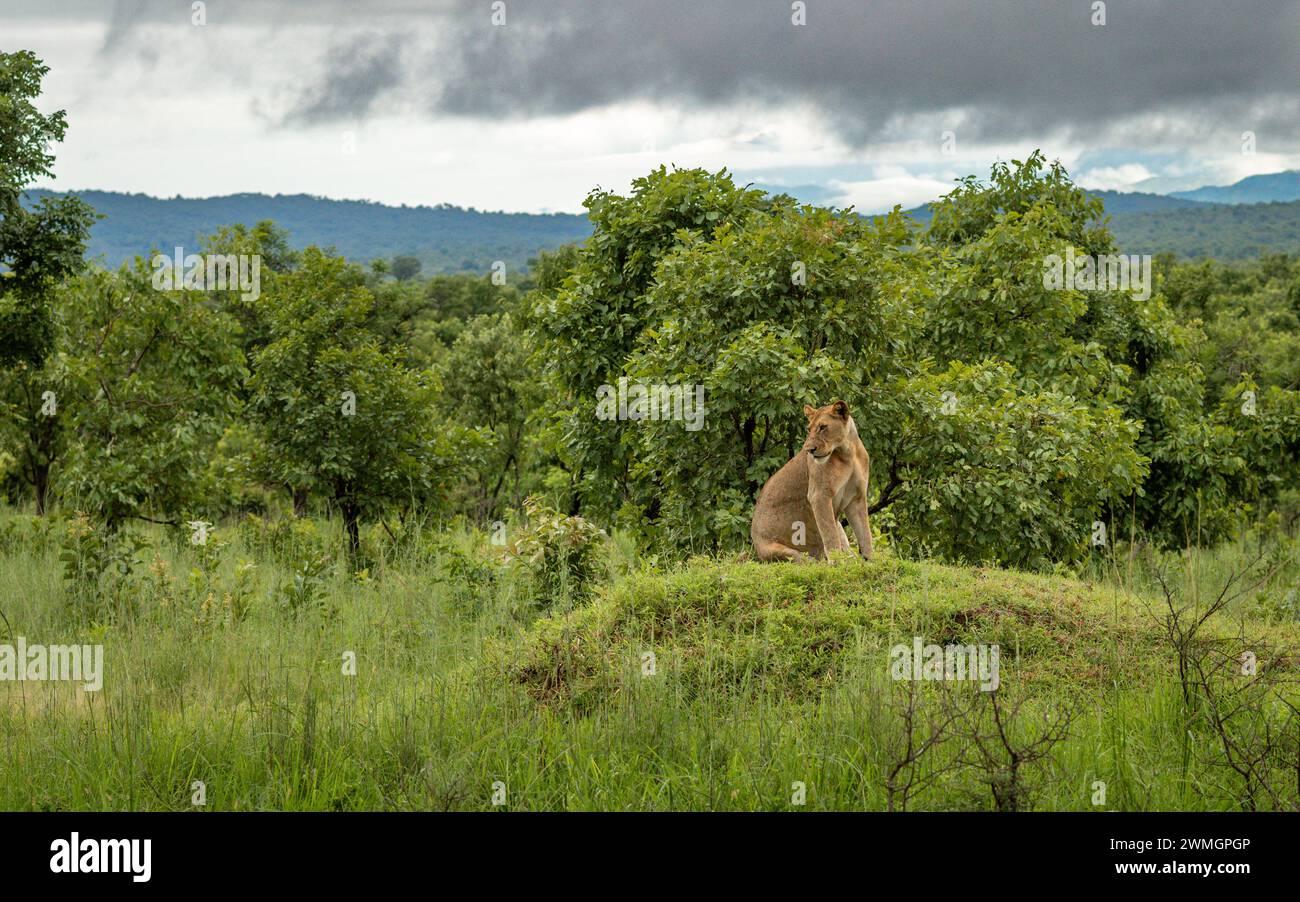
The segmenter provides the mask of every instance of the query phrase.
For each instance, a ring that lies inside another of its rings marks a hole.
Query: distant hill
[[[1120,192],[1108,190],[1089,192],[1103,201],[1107,213],[1114,215],[1124,213],[1155,212],[1184,209],[1204,209],[1205,204],[1190,200],[1163,195],[1137,192]],[[905,212],[919,222],[928,223],[932,217],[931,204],[926,204]]]
[[[1198,209],[1201,205],[1197,201],[1174,196],[1139,192],[1121,192],[1108,190],[1089,192],[1103,201],[1107,213],[1114,215],[1119,214],[1157,212],[1182,209]]]
[[[1225,261],[1253,258],[1263,251],[1300,253],[1300,200],[1287,203],[1228,204],[1198,204],[1192,208],[1122,213],[1113,216],[1109,227],[1118,245],[1128,253],[1154,254],[1171,251],[1182,257],[1210,257]]]
[[[511,272],[522,268],[538,251],[585,239],[591,231],[586,215],[482,212],[448,205],[408,207],[394,207],[371,202],[334,200],[306,195],[243,194],[200,199],[182,198],[160,199],[146,195],[99,191],[74,192],[106,217],[93,226],[88,253],[92,258],[102,254],[110,267],[156,248],[169,253],[176,246],[195,247],[199,235],[214,232],[219,226],[270,219],[288,230],[295,248],[313,244],[334,249],[352,259],[363,261],[409,253],[422,261],[425,273],[470,271],[487,272],[494,261],[503,260]],[[29,204],[54,193],[39,189],[28,192]]]
[[[1202,202],[1233,204],[1249,204],[1273,202],[1287,202],[1300,200],[1300,170],[1291,170],[1283,172],[1251,176],[1227,186],[1208,186],[1185,191],[1171,192],[1170,197]]]
[[[271,219],[287,229],[295,248],[317,243],[360,261],[410,254],[422,260],[425,273],[486,272],[495,260],[504,260],[510,271],[518,271],[540,250],[583,240],[591,233],[586,215],[497,213],[454,207],[395,207],[369,202],[332,200],[313,196],[245,194],[203,199],[162,199],[136,194],[88,191],[76,193],[106,216],[93,227],[89,251],[91,258],[102,255],[110,267],[155,248],[170,253],[175,246],[194,247],[199,236],[224,225]],[[1300,200],[1285,203],[1217,204],[1148,193],[1097,192],[1111,218],[1110,229],[1127,253],[1175,253],[1181,256],[1234,260],[1255,257],[1261,249],[1300,253]],[[907,212],[923,224],[930,220],[929,204]],[[29,191],[29,203],[51,192]]]
[[[1102,199],[1110,219],[1109,228],[1121,250],[1133,254],[1175,253],[1180,257],[1210,257],[1226,261],[1254,258],[1262,251],[1300,253],[1300,201],[1285,203],[1217,204],[1160,195],[1106,191],[1093,193]],[[915,220],[928,224],[932,215],[929,204],[906,212]]]

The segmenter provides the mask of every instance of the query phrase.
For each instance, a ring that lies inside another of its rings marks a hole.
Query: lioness
[[[800,452],[772,476],[763,487],[756,502],[750,534],[760,561],[801,559],[808,556],[824,559],[829,551],[850,551],[849,541],[839,518],[845,515],[852,526],[863,559],[870,559],[873,551],[867,501],[870,461],[845,401],[838,400],[820,410],[806,404],[803,410],[809,421],[808,436]]]

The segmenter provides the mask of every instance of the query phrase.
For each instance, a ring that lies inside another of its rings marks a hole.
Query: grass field
[[[222,523],[202,547],[164,526],[144,529],[128,575],[83,521],[0,514],[0,642],[103,644],[106,676],[98,693],[67,682],[0,682],[0,809],[796,810],[867,809],[1213,810],[1295,808],[1300,802],[1295,676],[1300,671],[1296,541],[1247,539],[1217,551],[1163,558],[1175,610],[1204,611],[1235,573],[1227,603],[1185,643],[1183,661],[1206,680],[1182,679],[1153,557],[1099,557],[1080,574],[1042,575],[899,560],[886,548],[877,560],[789,566],[701,558],[668,568],[640,559],[626,537],[610,539],[589,599],[569,586],[546,591],[525,565],[504,563],[487,535],[467,529],[367,533],[365,569],[356,572],[331,550],[343,546],[336,524],[321,520]],[[999,645],[1000,689],[983,693],[973,682],[892,680],[890,648],[926,642]],[[1254,674],[1230,666],[1245,650],[1255,655]]]

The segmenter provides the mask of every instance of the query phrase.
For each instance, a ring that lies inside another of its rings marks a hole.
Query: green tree
[[[934,207],[934,219],[924,239],[940,256],[938,292],[927,310],[926,342],[917,353],[943,363],[997,358],[1012,363],[1021,384],[1029,391],[1049,388],[1064,392],[1099,411],[1112,404],[1138,429],[1135,448],[1149,469],[1128,505],[1139,530],[1172,547],[1200,534],[1207,540],[1225,535],[1239,510],[1227,489],[1239,464],[1228,432],[1208,428],[1204,376],[1194,356],[1199,329],[1180,323],[1159,291],[1144,299],[1132,291],[1044,288],[1043,267],[1049,255],[1099,256],[1118,253],[1104,222],[1101,203],[1072,184],[1059,164],[1048,165],[1037,151],[1026,160],[995,165],[988,185],[970,177]],[[1208,484],[1222,487],[1223,491],[1197,491]]]
[[[238,224],[221,227],[211,234],[201,236],[199,253],[203,255],[244,255],[258,259],[262,294],[270,291],[277,276],[291,271],[298,265],[300,254],[292,248],[288,232],[269,220],[261,220],[253,226]],[[214,305],[234,318],[239,326],[239,341],[249,364],[253,354],[269,341],[269,329],[261,297],[245,297],[245,292],[235,286],[227,290],[209,290],[208,295]]]
[[[644,384],[680,385],[697,398],[702,389],[706,413],[702,423],[596,421],[594,396],[587,403],[586,416],[597,425],[618,435],[631,465],[632,502],[646,510],[656,498],[668,532],[679,545],[695,547],[734,546],[746,541],[753,502],[764,481],[791,457],[804,437],[803,403],[825,404],[833,397],[855,398],[863,381],[887,378],[898,359],[888,349],[909,330],[905,295],[913,277],[913,260],[904,250],[911,236],[900,216],[874,222],[822,209],[785,204],[718,228],[710,238],[688,239],[661,261],[657,280],[645,298],[650,323],[619,374]]]
[[[50,356],[38,367],[24,360],[0,371],[0,449],[9,448],[13,459],[13,478],[23,491],[30,489],[38,516],[45,513],[56,471],[66,452],[67,441],[66,416],[59,416],[60,399],[67,404],[66,367],[61,359]]]
[[[633,483],[631,449],[623,443],[618,422],[595,422],[592,415],[599,386],[616,382],[642,334],[653,320],[646,294],[654,284],[659,261],[684,241],[710,237],[725,224],[738,221],[769,202],[761,191],[737,187],[725,171],[713,174],[697,169],[668,172],[664,166],[634,181],[628,197],[601,190],[592,191],[584,203],[594,227],[593,235],[565,266],[569,273],[555,291],[541,290],[532,297],[525,324],[536,336],[553,392],[561,400],[549,410],[549,437],[573,479],[576,505],[606,517],[640,497]],[[658,504],[653,498],[649,502],[652,514]]]
[[[209,458],[227,423],[238,413],[237,388],[246,374],[232,319],[212,307],[200,291],[155,291],[146,261],[137,258],[136,266],[113,273],[93,269],[72,285],[66,297],[63,314],[66,343],[57,356],[65,372],[66,397],[60,397],[58,417],[66,417],[69,444],[61,497],[98,518],[112,530],[131,517],[174,522],[179,514],[204,511],[212,490],[205,480]]]
[[[991,186],[967,180],[937,210],[930,234],[921,237],[898,212],[868,221],[851,212],[795,206],[788,198],[752,198],[691,228],[676,227],[670,241],[637,243],[666,236],[654,217],[683,207],[662,202],[662,194],[734,199],[726,177],[695,173],[653,174],[627,199],[602,199],[608,218],[592,213],[597,230],[555,292],[535,295],[532,315],[551,376],[564,392],[548,407],[562,437],[557,445],[588,482],[586,501],[606,514],[621,505],[627,518],[645,517],[676,548],[708,549],[744,546],[756,491],[797,449],[803,434],[802,404],[845,398],[873,460],[873,503],[903,548],[950,557],[1037,567],[1085,553],[1094,522],[1137,490],[1147,470],[1137,444],[1139,425],[1127,415],[1133,338],[1150,318],[1170,319],[1156,307],[1127,313],[1128,293],[1104,297],[1044,287],[1043,260],[1054,253],[1104,251],[1108,240],[1093,202],[1038,157],[995,170]],[[612,419],[598,417],[598,388],[621,377],[632,383],[703,388],[706,412],[702,422]]]
[[[538,375],[531,365],[531,350],[525,337],[518,332],[510,313],[477,316],[470,320],[437,368],[445,391],[440,402],[447,420],[478,429],[485,445],[467,484],[467,504],[480,522],[503,514],[506,504],[518,508],[534,487],[528,476],[537,472],[538,451],[531,418],[543,400]]]
[[[410,323],[410,342],[414,356],[427,362],[435,361],[453,344],[468,320],[475,316],[513,309],[518,302],[518,292],[513,284],[495,284],[490,277],[468,274],[434,276],[422,285],[422,298],[412,304],[404,316]]]
[[[62,140],[67,128],[65,111],[42,115],[34,105],[48,68],[28,50],[14,53],[0,52],[0,267],[5,268],[0,274],[0,368],[22,360],[38,368],[54,344],[54,317],[51,305],[53,289],[67,276],[80,269],[89,227],[96,217],[92,209],[76,197],[44,198],[34,209],[26,209],[22,202],[23,189],[38,177],[52,175],[53,156],[48,145]]]
[[[718,231],[711,240],[687,243],[663,260],[649,300],[656,321],[626,365],[629,376],[647,384],[681,381],[705,386],[708,412],[703,428],[693,432],[675,423],[621,423],[642,483],[661,498],[665,529],[676,544],[697,547],[744,545],[754,498],[765,479],[795,453],[804,435],[802,404],[845,398],[873,459],[874,507],[888,512],[899,546],[921,553],[1034,567],[1082,553],[1091,524],[1108,505],[1132,492],[1145,472],[1134,446],[1137,430],[1115,405],[1081,400],[1073,392],[1095,387],[1090,366],[1068,365],[1058,351],[1052,378],[1026,379],[1011,361],[1030,361],[1030,349],[1078,300],[1042,298],[1020,331],[1005,323],[992,348],[970,347],[972,337],[997,319],[996,306],[972,312],[947,293],[979,281],[983,262],[912,248],[913,234],[898,214],[871,221],[827,210],[778,206]],[[1051,247],[1047,234],[1032,218],[1014,221],[998,239],[1010,258],[1002,271],[1009,276],[1030,249]],[[1034,262],[1015,278],[1042,293],[1041,264]],[[947,367],[935,369],[936,350],[950,344]]]
[[[337,507],[345,524],[350,552],[355,555],[360,546],[359,522],[363,516],[380,514],[391,505],[431,504],[444,495],[453,478],[476,455],[473,439],[461,430],[443,428],[433,416],[440,389],[435,374],[408,369],[392,354],[382,350],[376,337],[364,327],[374,302],[360,269],[313,247],[304,252],[300,268],[277,280],[273,292],[265,297],[272,340],[255,354],[249,412],[261,443],[254,463],[268,481],[299,491],[307,489],[324,493]]]
[[[406,255],[400,255],[393,258],[391,266],[391,273],[398,281],[403,282],[409,281],[418,275],[422,268],[422,263],[417,257]]]

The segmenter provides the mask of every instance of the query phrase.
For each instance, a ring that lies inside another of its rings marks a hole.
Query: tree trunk
[[[359,527],[359,511],[357,505],[345,502],[341,507],[348,538],[349,555],[355,559],[360,550]]]
[[[47,497],[49,486],[49,478],[50,466],[46,464],[35,468],[33,484],[35,492],[36,515],[43,516],[46,512]]]

